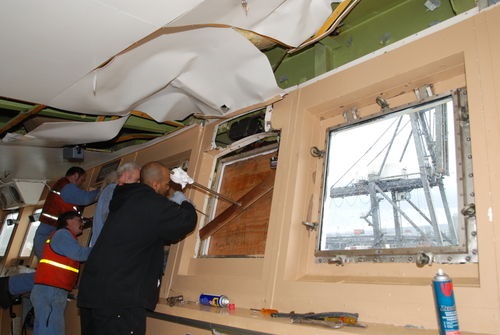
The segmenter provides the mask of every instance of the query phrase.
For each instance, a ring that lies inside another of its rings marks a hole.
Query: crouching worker
[[[81,262],[86,261],[91,250],[89,247],[81,247],[76,238],[83,233],[83,223],[77,211],[69,211],[60,215],[57,221],[57,230],[51,234],[47,240],[35,274],[35,284],[31,294],[31,301],[34,308],[35,318],[33,335],[65,335],[64,312],[66,307],[68,292],[72,290],[77,281]]]

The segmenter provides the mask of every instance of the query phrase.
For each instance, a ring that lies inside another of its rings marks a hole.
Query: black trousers
[[[146,329],[146,308],[139,308],[80,308],[81,320],[81,335],[137,335],[145,335]]]

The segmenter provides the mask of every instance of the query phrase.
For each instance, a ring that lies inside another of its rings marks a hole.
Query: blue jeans
[[[12,295],[18,295],[31,292],[33,288],[34,282],[34,278],[35,273],[24,273],[9,277],[9,290]],[[55,227],[42,223],[41,222],[34,236],[34,253],[38,260],[40,260],[42,255],[43,250],[45,246],[45,243],[48,238],[56,229]]]
[[[34,308],[35,316],[33,335],[65,335],[65,330],[64,313],[67,302],[68,291],[60,288],[45,285],[35,284],[31,293],[30,299]]]

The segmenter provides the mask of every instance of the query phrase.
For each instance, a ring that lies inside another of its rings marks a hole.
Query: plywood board
[[[247,208],[229,221],[226,225],[211,236],[208,252],[209,256],[256,255],[264,255],[273,192],[264,190],[274,183],[274,171],[270,167],[270,159],[276,152],[271,152],[235,162],[226,166],[224,170],[223,179],[219,192],[232,199],[241,199],[245,201],[254,201]],[[215,217],[221,215],[232,206],[237,206],[219,199]],[[251,200],[258,196],[256,201]]]

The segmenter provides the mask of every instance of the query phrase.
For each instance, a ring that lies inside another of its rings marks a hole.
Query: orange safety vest
[[[36,271],[34,280],[35,284],[42,284],[56,287],[71,291],[77,282],[80,266],[80,262],[58,254],[51,248],[50,243],[52,237],[57,231],[52,233],[46,242],[41,260],[40,260]],[[76,240],[77,239],[73,232],[70,232]]]
[[[57,220],[60,215],[68,211],[76,211],[81,214],[85,206],[79,206],[71,204],[65,203],[61,198],[60,193],[64,186],[68,185],[70,182],[64,177],[57,181],[56,183],[49,193],[45,201],[40,218],[40,221],[44,223],[52,226],[57,227]]]

